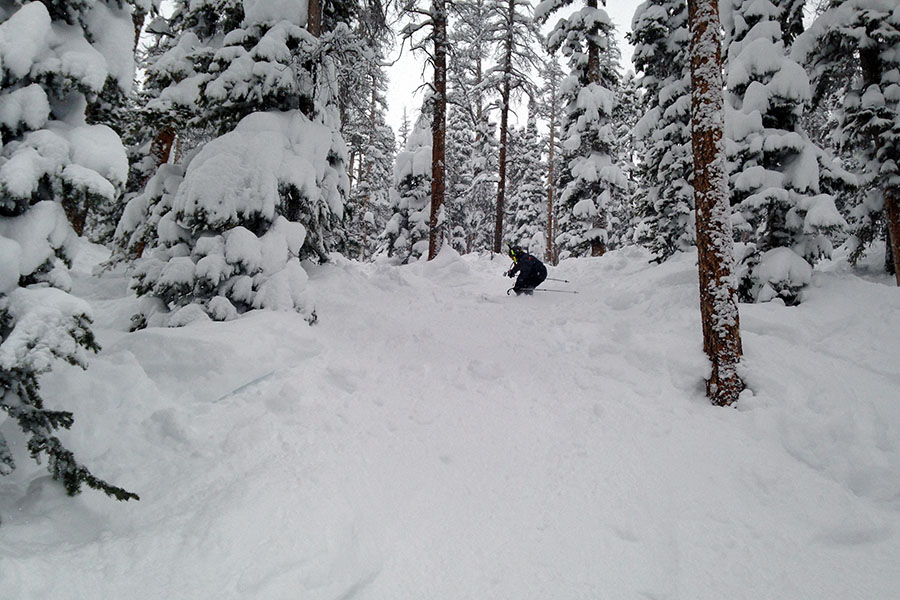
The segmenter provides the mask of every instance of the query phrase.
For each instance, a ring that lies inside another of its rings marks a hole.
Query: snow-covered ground
[[[69,599],[531,600],[666,599],[896,600],[900,585],[900,293],[885,276],[858,274],[838,260],[817,270],[801,306],[741,305],[746,391],[737,408],[714,408],[705,399],[694,255],[681,255],[658,267],[636,248],[563,263],[549,274],[573,283],[546,282],[545,288],[578,289],[579,295],[546,292],[520,298],[506,296],[505,260],[444,253],[431,263],[399,267],[348,262],[309,267],[319,320],[313,327],[293,313],[257,312],[233,322],[125,333],[137,302],[128,296],[123,273],[88,276],[103,252],[87,246],[75,268],[75,293],[91,302],[102,350],[86,372],[60,365],[43,383],[44,398],[75,411],[76,424],[62,436],[94,473],[141,495],[140,502],[118,503],[91,489],[71,500],[17,447],[18,471],[0,480],[0,595],[4,600]],[[0,425],[12,440],[12,422]]]

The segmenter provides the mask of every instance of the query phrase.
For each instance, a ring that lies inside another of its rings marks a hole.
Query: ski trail
[[[604,293],[505,296],[505,282],[485,272],[467,273],[467,281],[452,280],[449,285],[424,285],[415,266],[390,279],[380,277],[377,267],[344,267],[341,279],[322,271],[310,281],[322,298],[316,330],[327,349],[315,362],[327,369],[352,369],[353,357],[380,357],[358,372],[365,385],[352,397],[337,393],[337,411],[357,424],[367,465],[391,465],[390,472],[364,473],[362,468],[351,476],[366,480],[367,502],[383,503],[370,511],[383,521],[369,524],[387,541],[385,567],[417,564],[418,569],[403,573],[411,589],[426,590],[440,582],[443,597],[506,598],[520,581],[528,581],[538,589],[521,590],[526,597],[551,597],[565,583],[552,575],[554,563],[569,561],[641,562],[642,589],[662,597],[674,589],[677,567],[665,554],[674,532],[657,532],[661,518],[648,527],[630,516],[632,498],[652,492],[637,476],[603,460],[622,451],[606,445],[634,445],[618,433],[619,425],[646,419],[663,432],[666,415],[653,417],[650,407],[643,407],[632,389],[655,385],[664,394],[663,383],[646,381],[645,371],[629,364],[657,360],[650,335],[638,356],[623,355],[621,343],[632,344],[649,327],[640,308],[614,318]],[[585,589],[630,590],[631,581],[610,581],[607,569],[584,583]],[[391,586],[376,578],[359,598],[388,598]],[[524,557],[549,567],[544,580],[536,582]],[[348,274],[359,294],[346,292]],[[542,556],[548,547],[561,555],[550,559]],[[586,562],[577,571],[590,574],[593,567]],[[397,515],[392,522],[384,523],[384,514]],[[340,460],[354,463],[352,455]]]

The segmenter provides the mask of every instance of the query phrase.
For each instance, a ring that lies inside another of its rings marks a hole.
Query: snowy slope
[[[839,260],[817,271],[806,301],[795,309],[769,304],[741,307],[747,391],[736,409],[714,408],[705,399],[694,256],[685,254],[657,267],[637,248],[564,263],[550,273],[573,284],[547,282],[545,288],[577,288],[580,294],[545,293],[519,298],[506,296],[505,261],[444,253],[431,263],[399,267],[345,261],[309,268],[320,322],[311,328],[292,313],[258,312],[233,322],[125,334],[135,305],[121,273],[87,276],[103,253],[88,246],[76,268],[76,294],[91,301],[102,349],[87,372],[61,367],[44,381],[43,393],[75,411],[76,423],[65,439],[98,475],[141,495],[139,503],[116,503],[91,490],[70,500],[19,450],[17,472],[0,480],[0,597],[13,600],[52,599],[550,600],[557,599],[896,599],[900,585],[900,295],[884,276],[860,277]]]

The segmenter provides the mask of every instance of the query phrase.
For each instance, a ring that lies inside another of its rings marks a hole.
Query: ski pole
[[[570,283],[570,281],[566,279],[560,279],[548,277],[547,276],[546,280],[551,281],[555,281],[559,282]]]
[[[577,294],[577,291],[565,290],[547,289],[542,288],[538,289],[534,289],[530,291],[535,292],[551,292],[562,293]],[[509,288],[507,291],[507,295],[510,295],[514,290],[514,288]]]

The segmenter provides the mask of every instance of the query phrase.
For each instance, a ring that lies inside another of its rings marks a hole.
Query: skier
[[[511,246],[509,248],[509,255],[513,262],[513,266],[507,271],[506,275],[511,278],[519,274],[513,289],[517,295],[524,293],[527,295],[531,295],[536,287],[542,283],[547,277],[547,270],[544,264],[540,260],[524,251],[520,246]]]

